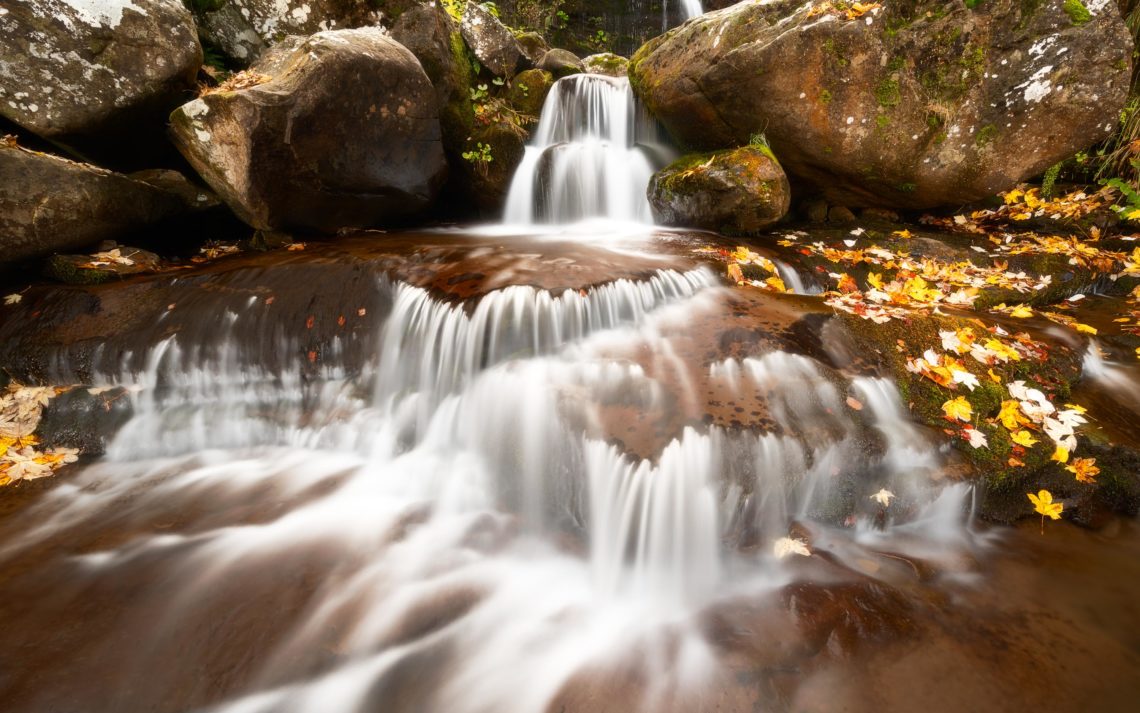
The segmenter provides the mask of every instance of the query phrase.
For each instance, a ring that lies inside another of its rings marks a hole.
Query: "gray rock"
[[[177,147],[206,181],[241,219],[257,229],[335,231],[340,228],[373,226],[417,212],[433,202],[446,173],[434,87],[412,53],[378,28],[320,32],[298,43],[281,43],[292,52],[272,50],[251,70],[269,80],[251,88],[210,93],[177,109],[171,116],[171,135]]]
[[[499,21],[491,12],[481,5],[469,1],[465,8],[461,25],[462,36],[480,63],[495,75],[501,77],[512,77],[516,71],[523,55],[520,47],[512,32]]]
[[[247,67],[258,59],[268,45],[266,41],[242,14],[240,9],[235,3],[230,2],[213,11],[199,11],[196,15],[200,36],[219,50],[236,66]]]
[[[4,2],[0,17],[0,115],[33,133],[83,152],[112,153],[116,150],[136,149],[151,139],[160,140],[166,115],[192,90],[203,57],[192,16],[179,0],[105,0],[101,2],[80,2],[61,0],[21,0]]]
[[[57,252],[79,250],[108,239],[116,239],[162,220],[187,213],[189,195],[181,188],[174,190],[122,174],[46,154],[26,150],[8,142],[0,142],[0,265],[49,256]],[[171,187],[175,180],[166,175],[158,179]]]
[[[538,63],[537,68],[549,72],[558,78],[580,73],[584,71],[583,63],[575,54],[567,50],[557,48],[548,51]]]
[[[1114,3],[1085,3],[1091,15],[1083,22],[1070,17],[1060,1],[987,0],[970,9],[963,3],[925,0],[886,3],[851,21],[838,12],[811,15],[811,5],[795,0],[743,2],[695,19],[644,45],[631,60],[630,77],[636,91],[675,138],[691,148],[714,149],[746,144],[754,133],[764,132],[788,173],[818,187],[829,202],[850,206],[919,209],[972,202],[1005,190],[1106,137],[1114,129],[1129,88],[1132,40]]]
[[[683,157],[654,175],[648,190],[648,196],[656,221],[667,225],[700,228],[731,235],[753,234],[776,223],[786,215],[790,206],[790,187],[788,179],[770,151],[761,147],[743,147],[737,149]]]
[[[520,34],[516,37],[523,55],[527,62],[529,62],[533,69],[550,48],[545,39],[538,32],[525,32]]]

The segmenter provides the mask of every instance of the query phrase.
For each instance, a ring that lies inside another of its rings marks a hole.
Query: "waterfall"
[[[556,81],[544,103],[539,124],[511,183],[505,209],[506,224],[562,224],[596,218],[652,224],[652,215],[645,191],[656,166],[663,165],[669,154],[655,123],[636,102],[627,79],[582,73]]]

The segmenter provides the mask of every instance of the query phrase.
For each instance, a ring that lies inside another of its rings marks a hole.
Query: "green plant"
[[[769,142],[764,132],[757,132],[752,134],[751,134],[748,145],[754,148],[770,148]]]
[[[1041,188],[1041,195],[1046,199],[1050,199],[1053,197],[1056,183],[1063,167],[1063,162],[1059,162],[1048,169],[1043,176]]]
[[[1112,178],[1103,182],[1106,186],[1111,187],[1120,192],[1122,204],[1111,207],[1126,220],[1135,221],[1140,221],[1140,192],[1130,183],[1118,178]]]
[[[470,88],[470,97],[473,102],[477,102],[488,97],[488,88],[487,84],[480,84],[475,87]]]

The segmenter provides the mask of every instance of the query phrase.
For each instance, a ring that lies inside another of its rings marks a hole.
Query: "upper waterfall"
[[[544,103],[540,122],[510,185],[504,219],[509,224],[566,223],[592,218],[652,223],[646,189],[655,167],[670,155],[651,116],[637,105],[627,79],[581,73],[556,81]]]

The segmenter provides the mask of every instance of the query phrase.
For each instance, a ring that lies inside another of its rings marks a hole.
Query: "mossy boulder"
[[[515,74],[523,57],[522,50],[513,33],[487,8],[469,0],[464,9],[460,27],[463,38],[480,63],[495,76],[509,78]]]
[[[629,63],[628,59],[609,52],[590,55],[582,59],[583,68],[587,73],[600,74],[616,77],[625,77],[627,73]]]
[[[472,59],[460,33],[458,25],[436,0],[420,4],[403,12],[391,30],[392,37],[411,51],[419,61],[435,89],[439,112],[444,146],[450,155],[458,155],[471,131],[474,114],[470,92],[473,80]]]
[[[1132,39],[1114,4],[1089,4],[1089,21],[1074,24],[1060,2],[1028,3],[1021,0],[987,0],[970,8],[966,3],[925,0],[886,3],[851,19],[842,11],[792,0],[746,2],[705,14],[647,43],[632,57],[629,76],[636,92],[679,142],[690,149],[709,150],[745,144],[756,132],[764,132],[790,175],[816,186],[830,203],[848,206],[914,209],[961,205],[1007,189],[1108,136],[1116,125],[1130,82]]]
[[[702,228],[731,235],[753,234],[776,223],[788,213],[791,195],[789,182],[779,163],[767,148],[749,146],[732,150],[686,156],[654,174],[648,189],[648,196],[656,221],[668,225]]]
[[[533,69],[522,72],[513,79],[507,94],[507,100],[511,107],[520,113],[537,117],[540,113],[544,102],[554,82],[554,77],[550,72],[538,69]]]
[[[524,154],[528,132],[508,117],[497,117],[486,123],[477,124],[468,142],[464,165],[470,197],[480,211],[489,214],[498,214],[504,204],[514,173]]]
[[[517,34],[516,37],[521,51],[524,57],[529,64],[534,67],[550,49],[549,45],[543,36],[537,32],[530,31]]]
[[[385,225],[428,207],[435,198],[447,174],[434,88],[415,56],[378,27],[319,33],[268,51],[253,71],[269,80],[241,90],[212,92],[179,108],[171,116],[172,141],[196,170],[241,219],[257,229],[334,232],[341,228]]]
[[[44,271],[47,277],[69,284],[84,285],[93,285],[122,279],[134,275],[153,272],[160,267],[161,261],[158,255],[141,249],[120,247],[113,250],[115,258],[94,257],[87,255],[55,255],[48,259]]]

